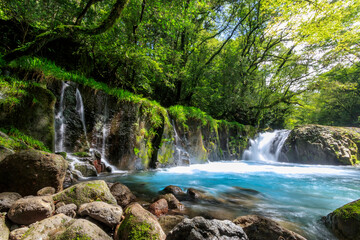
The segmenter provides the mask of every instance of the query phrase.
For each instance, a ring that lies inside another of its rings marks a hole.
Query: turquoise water
[[[153,171],[122,175],[114,175],[106,177],[106,180],[113,182],[117,181],[126,184],[139,196],[148,201],[167,185],[177,185],[185,190],[190,187],[205,190],[216,197],[226,200],[222,203],[196,202],[184,202],[185,206],[192,211],[185,213],[190,216],[201,215],[222,219],[233,219],[238,216],[250,214],[258,214],[272,218],[284,224],[289,228],[300,233],[309,239],[335,239],[323,225],[320,219],[340,206],[360,198],[360,169],[353,167],[304,165],[273,162],[245,161],[213,162],[206,164],[199,164],[183,167],[177,167]],[[256,190],[251,191],[246,189]]]

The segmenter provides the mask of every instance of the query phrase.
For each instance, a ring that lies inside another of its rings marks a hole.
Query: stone
[[[210,239],[217,240],[229,239],[234,240],[248,240],[247,236],[241,227],[235,224],[228,220],[224,220],[222,221],[214,219],[213,220],[209,220],[202,217],[195,217],[192,219],[188,219],[186,218],[172,229],[167,236],[166,240],[181,240],[185,239],[198,240],[206,240]]]
[[[60,155],[52,154],[46,152],[35,150],[24,150],[8,156],[4,160],[0,162],[0,192],[17,192],[22,195],[36,195],[37,191],[42,188],[50,186],[55,188],[57,192],[62,190],[66,171],[68,164]]]
[[[181,211],[185,209],[184,205],[181,203],[179,201],[173,194],[169,193],[168,194],[162,195],[161,195],[157,198],[160,199],[162,198],[166,200],[168,204],[169,209],[176,209]]]
[[[123,212],[121,207],[119,206],[110,205],[110,204],[103,202],[99,202],[94,202],[81,205],[78,211],[80,215],[84,216],[88,216],[105,224],[110,227],[114,227],[120,223]]]
[[[226,201],[224,199],[220,198],[216,198],[208,193],[204,191],[192,188],[189,188],[187,191],[187,193],[188,199],[193,200],[197,200],[206,201],[214,203],[226,203]]]
[[[331,213],[327,215],[325,220],[325,224],[339,239],[346,240],[360,240],[360,199],[349,203],[337,209]]]
[[[79,171],[82,175],[84,177],[90,177],[97,176],[97,172],[96,168],[92,165],[88,163],[76,163],[74,166],[75,170]]]
[[[112,195],[116,198],[117,204],[124,208],[129,204],[135,201],[136,199],[136,197],[131,191],[128,187],[120,183],[116,183],[112,185],[110,189]]]
[[[7,212],[10,208],[12,204],[22,197],[21,195],[15,192],[3,192],[1,193],[0,194],[0,212]]]
[[[293,240],[306,240],[304,237],[281,226],[276,222],[268,218],[262,216],[254,215],[246,215],[248,216],[243,216],[236,218],[233,222],[237,225],[241,226],[249,238],[253,240],[261,240],[265,239],[272,240],[284,239]]]
[[[75,239],[98,240],[111,240],[111,238],[100,228],[91,222],[84,219],[74,219],[67,216],[63,214],[58,214],[51,217],[35,223],[31,225],[29,229],[25,232],[25,236],[21,240],[47,239]]]
[[[51,187],[46,187],[41,189],[37,192],[37,196],[44,196],[56,194],[54,193],[56,192],[55,188]]]
[[[164,216],[160,216],[158,221],[162,228],[166,235],[167,234],[176,226],[176,225],[182,221],[185,217],[181,215],[162,215]]]
[[[176,196],[179,195],[185,195],[185,194],[181,188],[177,186],[171,185],[168,186],[163,189],[163,192],[167,193],[171,193]]]
[[[55,205],[56,210],[57,209],[61,207],[67,205],[63,202],[57,202]]]
[[[11,221],[17,224],[21,224],[28,225],[37,221],[40,221],[51,216],[55,208],[52,197],[50,196],[38,196],[36,197],[32,197],[22,198],[16,201],[11,207],[8,213],[8,216]]]
[[[151,213],[158,217],[161,215],[166,214],[168,211],[168,204],[166,200],[162,198],[158,200],[150,205],[149,210]]]
[[[8,240],[9,238],[10,231],[7,225],[6,224],[5,220],[5,216],[4,216],[0,214],[0,240]]]
[[[286,162],[290,162],[306,164],[345,165],[354,165],[358,163],[360,159],[358,159],[360,143],[360,128],[354,128],[338,127],[315,125],[305,125],[303,126],[298,126],[291,131],[282,148],[279,157],[279,161]]]
[[[125,219],[122,222],[116,231],[115,240],[131,240],[144,239],[165,240],[166,236],[161,227],[155,216],[146,210],[137,203],[132,203],[125,209],[124,214]]]
[[[6,158],[6,157],[15,153],[14,151],[10,149],[0,145],[0,162]],[[1,140],[1,135],[0,138]]]
[[[95,201],[101,201],[116,205],[116,199],[111,193],[105,181],[101,180],[94,180],[96,181],[91,181],[79,183],[68,188],[54,195],[53,197],[55,201],[61,201],[67,204],[74,203],[79,207],[83,204]]]
[[[77,206],[74,204],[69,204],[61,206],[56,209],[55,214],[61,214],[61,213],[69,217],[75,218],[74,217],[76,216]]]
[[[20,240],[22,239],[24,235],[29,229],[28,227],[21,227],[23,228],[18,228],[14,230],[13,229],[10,233],[9,239],[12,240]]]

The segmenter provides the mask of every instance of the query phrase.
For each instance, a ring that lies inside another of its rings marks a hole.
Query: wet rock
[[[349,165],[354,165],[359,161],[358,157],[359,153],[358,150],[360,146],[360,129],[356,128],[335,127],[316,125],[306,125],[304,126],[299,126],[292,130],[281,150],[279,160],[285,162],[292,162],[306,164]]]
[[[306,240],[305,238],[296,233],[284,228],[277,223],[271,219],[260,216],[254,215],[246,215],[248,216],[237,217],[233,222],[237,225],[241,226],[246,233],[249,239],[256,240],[261,240],[265,239],[272,240],[284,239],[291,240]]]
[[[51,216],[55,208],[52,197],[48,196],[40,196],[36,197],[29,197],[20,199],[15,202],[11,207],[8,213],[8,216],[11,221],[15,223],[20,224],[28,225],[37,221],[40,221],[46,218]]]
[[[77,205],[78,207],[82,204],[100,200],[101,201],[106,202],[110,204],[116,204],[116,200],[110,191],[105,181],[101,180],[92,181],[84,182],[74,185],[54,195],[53,197],[55,201],[61,201],[67,204],[73,203]]]
[[[23,228],[18,228],[14,230],[11,231],[9,237],[10,240],[20,240],[22,239],[24,235],[29,229],[28,227],[21,227]]]
[[[130,203],[135,201],[136,197],[131,191],[128,187],[120,183],[116,183],[112,185],[110,189],[112,195],[116,198],[117,204],[124,208]]]
[[[56,192],[55,188],[51,187],[46,187],[41,189],[37,192],[37,196],[43,196],[52,195]]]
[[[204,191],[192,188],[189,188],[187,191],[187,195],[190,200],[199,200],[206,201],[214,203],[226,203],[226,201],[224,199],[220,198],[216,198],[208,193]]]
[[[68,205],[64,205],[59,207],[58,206],[55,212],[55,214],[61,214],[61,213],[72,218],[74,218],[76,216],[77,206],[74,204],[66,204]]]
[[[181,215],[164,215],[159,217],[159,222],[162,228],[166,235],[167,234],[176,226],[176,225],[182,221],[185,217]]]
[[[91,202],[93,203],[89,203],[81,205],[78,211],[80,215],[84,216],[88,216],[105,224],[110,227],[114,227],[120,223],[122,214],[123,214],[122,208],[119,206],[110,205],[110,204],[103,202]]]
[[[58,191],[62,190],[66,171],[68,164],[61,156],[41,151],[33,150],[24,150],[8,156],[4,160],[0,162],[0,192],[4,192],[8,191],[13,192],[17,192],[22,195],[35,195],[39,189],[49,186],[53,187]]]
[[[9,239],[10,230],[9,229],[6,224],[5,220],[5,216],[0,214],[0,238],[1,240],[5,240]]]
[[[166,236],[161,227],[155,216],[143,208],[137,203],[132,203],[125,209],[124,214],[125,218],[117,230],[115,238],[117,240],[127,240],[148,239],[156,239],[163,240]]]
[[[151,213],[157,216],[159,216],[167,213],[168,211],[168,204],[166,200],[162,198],[163,199],[160,199],[150,205],[149,210]]]
[[[166,187],[163,190],[164,193],[171,193],[176,196],[182,195],[186,195],[185,194],[181,188],[177,186],[173,185],[170,185]]]
[[[184,219],[183,221],[176,225],[174,229],[169,232],[166,239],[169,240],[181,240],[185,239],[200,240],[206,240],[210,239],[219,240],[225,239],[240,240],[248,240],[247,236],[241,227],[236,225],[228,220],[221,221],[216,219],[212,220],[208,220],[202,217],[196,217],[192,219]]]
[[[0,212],[7,212],[10,208],[12,204],[22,197],[20,194],[13,192],[2,192],[4,193],[0,193]]]
[[[165,199],[167,201],[169,209],[176,209],[181,211],[185,209],[184,205],[181,203],[179,201],[173,194],[169,193],[168,194],[162,195],[161,195],[156,199]]]
[[[354,201],[343,206],[337,209],[331,213],[326,216],[325,223],[328,228],[340,239],[345,240],[360,240],[360,199],[355,201]]]
[[[74,166],[75,170],[79,171],[82,175],[84,177],[90,177],[97,176],[97,172],[96,168],[92,165],[88,163],[76,163]]]

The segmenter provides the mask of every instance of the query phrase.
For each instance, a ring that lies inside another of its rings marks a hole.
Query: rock
[[[0,193],[0,212],[7,212],[10,208],[12,204],[22,197],[20,194],[13,192],[2,192],[4,193]]]
[[[148,239],[156,239],[163,240],[166,236],[161,227],[155,216],[143,208],[137,203],[132,203],[125,209],[124,214],[125,218],[117,230],[115,238],[117,240],[127,240]]]
[[[6,157],[15,153],[14,151],[5,147],[0,145],[0,162],[6,158]],[[1,137],[0,135],[0,139],[1,141]]]
[[[48,239],[75,239],[98,240],[112,240],[104,231],[94,224],[86,220],[82,219],[73,219],[63,214],[59,214],[43,220],[39,222],[32,224],[25,234],[25,237],[20,240]]]
[[[61,207],[67,205],[63,202],[57,202],[55,205],[56,210],[57,209]]]
[[[246,215],[248,216],[237,217],[233,222],[237,225],[241,226],[247,235],[251,240],[261,240],[265,239],[272,240],[284,239],[291,240],[306,240],[305,238],[296,233],[284,228],[274,221],[270,219],[261,216],[253,215]]]
[[[181,211],[185,209],[184,205],[181,203],[179,201],[173,194],[169,193],[167,193],[169,194],[161,195],[157,198],[160,199],[162,198],[166,200],[168,204],[169,209],[174,209],[181,210]]]
[[[46,218],[51,216],[55,208],[52,197],[48,196],[40,196],[36,197],[29,197],[20,199],[15,202],[11,207],[8,213],[8,216],[11,221],[17,224],[21,224],[28,225],[37,221],[40,221]]]
[[[0,216],[0,240],[8,240],[9,238],[10,231],[6,224],[5,220],[5,216],[1,215]]]
[[[56,194],[54,193],[56,192],[55,188],[51,187],[46,187],[41,189],[37,192],[37,196],[44,196]]]
[[[212,220],[208,220],[202,217],[195,217],[192,219],[184,219],[183,221],[176,225],[174,229],[169,232],[166,239],[171,240],[181,240],[185,239],[198,240],[206,240],[210,239],[219,240],[225,239],[240,240],[248,240],[247,236],[241,227],[236,225],[227,219],[222,221],[214,219]]]
[[[189,188],[187,191],[187,195],[190,200],[199,200],[206,201],[214,203],[226,203],[226,201],[224,199],[220,198],[216,198],[208,193],[204,191],[192,188]]]
[[[84,216],[88,216],[105,224],[110,227],[114,227],[120,223],[122,214],[123,214],[122,208],[119,206],[110,205],[110,204],[103,202],[91,202],[93,203],[89,203],[81,205],[78,211],[80,215]]]
[[[346,240],[360,240],[360,199],[355,201],[354,201],[343,206],[337,209],[331,213],[327,215],[325,220],[325,224],[339,239]]]
[[[281,150],[281,153],[279,157],[279,161],[286,162],[292,162],[306,164],[316,164],[339,165],[354,165],[360,160],[358,159],[360,143],[360,129],[356,128],[335,127],[316,125],[306,125],[297,127],[291,131]]]
[[[97,172],[96,168],[92,165],[88,163],[76,163],[74,166],[75,170],[77,170],[81,173],[83,177],[88,177],[97,176]]]
[[[10,232],[10,234],[9,239],[12,240],[21,240],[24,235],[29,229],[28,227],[21,227],[23,228],[18,228]]]
[[[55,214],[61,214],[61,213],[72,218],[74,218],[76,216],[77,206],[74,204],[69,204],[61,206],[56,209]]]
[[[160,224],[162,228],[166,235],[167,234],[168,234],[176,225],[182,221],[185,217],[181,215],[164,215],[159,217],[159,224]]]
[[[95,181],[83,182],[72,186],[54,195],[53,197],[55,201],[61,201],[67,204],[73,203],[77,205],[78,207],[83,204],[95,201],[101,201],[106,202],[110,204],[116,204],[116,200],[111,193],[104,180],[95,180]]]
[[[116,183],[112,185],[110,189],[112,195],[116,198],[117,204],[124,208],[130,203],[135,201],[136,197],[131,191],[128,187],[120,183]]]
[[[168,204],[166,200],[162,198],[151,204],[149,208],[149,211],[155,215],[158,216],[165,214],[168,212]]]
[[[177,186],[172,185],[168,185],[170,186],[165,187],[162,191],[166,193],[171,193],[176,196],[181,195],[185,195],[185,194],[181,188]]]
[[[22,195],[35,195],[39,189],[49,186],[53,187],[58,191],[62,190],[66,171],[68,164],[61,156],[41,151],[33,150],[24,150],[8,156],[4,160],[0,162],[0,192],[4,192],[8,191],[17,192]]]

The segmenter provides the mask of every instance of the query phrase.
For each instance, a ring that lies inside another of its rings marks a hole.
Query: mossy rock
[[[341,240],[360,240],[360,199],[355,201],[354,201],[343,206],[337,209],[331,213],[327,215],[325,222],[326,226]]]
[[[81,158],[86,157],[91,157],[91,154],[87,152],[77,152],[72,154],[78,157],[83,157]]]
[[[97,180],[95,181],[83,182],[70,187],[65,190],[54,195],[54,201],[61,201],[67,204],[73,203],[77,205],[78,207],[82,204],[91,202],[96,201],[102,201],[111,204],[116,204],[116,200],[110,191],[105,181],[101,180]]]

